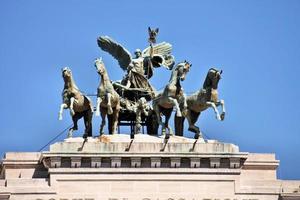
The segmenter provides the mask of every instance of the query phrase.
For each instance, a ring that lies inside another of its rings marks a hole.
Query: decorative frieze
[[[131,160],[131,166],[132,168],[136,168],[141,167],[141,157],[132,157]]]
[[[208,199],[233,200],[242,198],[243,199],[265,199],[266,195],[272,199],[299,199],[299,181],[285,181],[276,179],[276,168],[279,161],[275,159],[275,155],[265,154],[249,154],[247,158],[242,154],[229,154],[221,153],[207,154],[181,153],[165,154],[161,153],[153,154],[132,154],[128,152],[121,154],[99,154],[82,152],[77,154],[63,153],[50,153],[46,152],[38,156],[32,154],[32,156],[15,153],[8,154],[2,162],[1,174],[4,179],[0,183],[0,196],[11,199],[24,196],[28,199],[86,199],[91,198],[109,200],[112,194],[122,194],[123,196],[111,197],[122,200],[127,199],[158,199],[166,200],[171,198],[176,200],[183,199],[189,200],[197,199],[201,200]],[[173,194],[170,198],[165,194]],[[210,192],[208,197],[206,191]],[[196,185],[198,189],[194,191]]]
[[[210,159],[210,167],[213,168],[219,168],[220,166],[220,158],[213,157],[211,158]]]
[[[152,157],[150,158],[151,162],[151,168],[160,168],[161,164],[161,158],[159,157]]]
[[[52,157],[50,158],[50,162],[51,164],[50,163],[51,168],[57,168],[61,167],[61,157]]]
[[[200,160],[202,159],[198,158],[190,158],[190,167],[193,168],[200,168]]]
[[[229,158],[230,162],[230,168],[240,168],[240,158]]]
[[[71,157],[71,168],[77,168],[81,167],[81,157]]]
[[[113,168],[117,168],[121,167],[121,157],[111,157],[111,167]]]
[[[92,157],[91,160],[91,167],[93,168],[97,168],[101,167],[101,157]]]
[[[179,168],[181,164],[181,158],[175,157],[170,159],[170,164],[171,168]]]
[[[239,157],[222,157],[222,155],[219,157],[212,156],[212,157],[203,156],[203,157],[198,156],[188,157],[144,157],[138,157],[134,156],[130,157],[126,156],[106,157],[94,156],[88,157],[83,155],[83,157],[63,157],[59,156],[47,157],[50,161],[50,168],[64,168],[68,167],[75,168],[85,167],[98,168],[120,168],[118,167],[127,168],[137,168],[144,167],[159,168],[163,167],[172,168],[223,168],[240,169],[246,159]],[[84,164],[82,159],[85,160]]]

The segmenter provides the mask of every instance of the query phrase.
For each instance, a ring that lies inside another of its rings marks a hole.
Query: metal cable
[[[45,145],[41,148],[39,149],[39,153],[41,151],[55,140],[60,136],[66,131],[74,125],[72,124],[70,125],[62,131],[51,140]]]

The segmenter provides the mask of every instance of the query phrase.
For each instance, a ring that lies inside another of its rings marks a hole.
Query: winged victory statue
[[[162,66],[170,70],[172,69],[175,63],[174,57],[171,53],[172,49],[172,45],[166,42],[162,42],[154,45],[153,40],[149,41],[150,45],[142,51],[140,49],[136,49],[134,53],[136,56],[132,57],[131,53],[124,47],[120,44],[111,38],[107,36],[100,36],[97,40],[98,46],[103,50],[107,52],[113,56],[117,61],[122,70],[126,71],[127,73],[121,81],[113,83],[115,88],[121,90],[125,97],[134,101],[140,97],[144,97],[148,100],[151,100],[155,94],[155,90],[148,81],[153,75],[154,68],[157,68]],[[149,27],[149,35],[151,30]]]

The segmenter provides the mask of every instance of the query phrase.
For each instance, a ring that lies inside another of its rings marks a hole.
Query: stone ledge
[[[120,154],[112,155],[92,155],[94,156],[83,154],[72,155],[66,154],[53,154],[49,153],[43,155],[43,163],[46,168],[113,168],[157,168],[241,168],[246,158],[244,154],[232,155],[216,155],[218,154],[210,155],[189,155],[183,156],[179,154],[169,155],[135,155],[124,155]],[[95,166],[95,160],[98,163]]]
[[[49,174],[112,174],[110,173],[117,174],[170,174],[212,174],[216,175],[227,174],[231,174],[231,175],[235,174],[237,175],[241,173],[241,169],[236,169],[214,168],[50,168],[49,170]]]
[[[84,158],[84,157],[88,158],[101,157],[105,158],[118,157],[125,157],[129,158],[134,157],[171,157],[169,158],[173,157],[192,158],[190,157],[197,158],[210,158],[214,157],[227,158],[242,158],[246,159],[249,153],[245,152],[235,153],[185,153],[79,153],[81,152],[75,153],[59,153],[43,152],[42,158],[49,157],[49,158],[54,157],[80,157]]]
[[[129,135],[121,134],[105,135],[96,138],[89,138],[85,140],[78,137],[65,139],[64,141],[55,143],[50,146],[50,151],[42,153],[43,164],[46,160],[46,168],[110,168],[170,168],[239,168],[247,158],[248,153],[240,152],[238,146],[228,143],[222,143],[215,140],[210,140],[206,143],[203,139],[197,140],[184,137],[172,136],[167,141],[162,137],[153,136],[141,134],[136,135],[135,139],[131,140]]]
[[[10,198],[11,194],[10,192],[3,192],[2,188],[0,186],[0,200],[8,200]]]
[[[159,137],[140,134],[136,135],[135,139],[131,140],[129,135],[121,134],[117,134],[115,135],[105,135],[98,138],[88,138],[86,141],[82,138],[70,138],[66,139],[62,142],[58,142],[50,146],[50,152],[55,153],[111,153],[119,153],[123,152],[132,153],[196,153],[238,153],[240,149],[236,145],[228,143],[222,143],[215,140],[210,140],[205,143],[203,139],[199,140],[195,143],[196,140],[188,138],[176,136],[171,136],[167,143],[163,137]]]
[[[247,159],[244,164],[243,169],[276,169],[279,165],[280,161],[275,159],[275,154],[260,154],[252,153],[250,154],[249,154]]]
[[[36,186],[38,185],[46,188],[49,187],[49,179],[43,178],[38,178],[32,179],[28,178],[24,179],[25,178],[16,178],[12,179],[12,178],[10,179],[6,179],[7,183],[6,182],[6,187],[27,187]]]
[[[40,159],[41,153],[39,152],[6,152],[4,156],[4,160],[17,161],[21,160],[22,161],[26,161],[31,162],[36,161]]]
[[[49,187],[41,187],[37,186],[27,187],[23,187],[19,186],[21,187],[14,187],[8,188],[10,192],[11,195],[20,194],[20,195],[31,194],[44,194],[42,195],[51,194],[57,194],[57,192],[55,188]]]

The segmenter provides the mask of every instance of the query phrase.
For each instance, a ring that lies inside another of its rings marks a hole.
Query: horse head
[[[72,77],[72,73],[70,68],[69,67],[65,67],[63,68],[62,69],[62,77],[65,79],[70,80]]]
[[[193,64],[191,64],[187,61],[186,60],[182,62],[177,65],[175,69],[177,71],[177,75],[178,79],[182,80],[181,81],[185,80],[186,75],[189,71],[192,65]]]
[[[219,70],[215,68],[210,68],[208,72],[204,83],[203,86],[204,89],[208,88],[217,89],[218,87],[219,80],[221,79],[222,70]]]
[[[95,59],[94,64],[96,68],[97,72],[99,75],[103,75],[106,71],[106,69],[103,61],[102,60],[101,56],[100,58]]]

